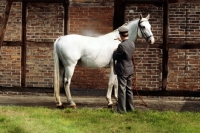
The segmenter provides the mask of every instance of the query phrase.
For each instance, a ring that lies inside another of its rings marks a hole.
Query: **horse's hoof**
[[[57,105],[56,107],[59,109],[64,109],[64,106],[62,105]]]
[[[108,108],[112,108],[113,104],[108,104]]]
[[[72,104],[71,106],[70,104],[70,107],[76,109],[76,104]]]

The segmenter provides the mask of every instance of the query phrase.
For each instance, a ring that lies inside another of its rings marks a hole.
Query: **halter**
[[[141,23],[145,21],[140,21],[139,19],[138,26],[139,28],[142,34],[142,35],[147,42],[148,42],[149,38],[153,35],[148,36],[144,31],[144,28],[142,28]]]

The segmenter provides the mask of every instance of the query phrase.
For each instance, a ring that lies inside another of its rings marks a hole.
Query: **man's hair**
[[[120,33],[120,35],[124,37],[128,37],[129,33],[128,35],[128,32],[123,32],[125,33]]]

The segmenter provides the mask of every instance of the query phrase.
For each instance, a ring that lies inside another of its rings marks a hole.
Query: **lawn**
[[[57,109],[52,109],[40,107],[31,107],[9,106],[0,106],[0,133],[200,133],[200,112],[183,112],[163,111],[165,112],[153,111],[154,110],[148,111],[136,110],[136,111],[124,114],[120,114],[110,109],[93,109],[89,108],[73,109],[69,108],[61,110]]]

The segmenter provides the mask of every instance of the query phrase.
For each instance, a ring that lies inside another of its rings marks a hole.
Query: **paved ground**
[[[166,97],[143,97],[143,99],[148,106],[146,107],[142,101],[142,100],[135,96],[134,99],[135,107],[136,109],[147,110],[157,110],[162,111],[166,110],[183,111],[195,111],[199,112],[200,110],[200,99],[182,98],[178,97],[180,98],[170,97],[172,98]],[[50,108],[55,108],[55,98],[51,95],[19,95],[1,94],[0,97],[0,105],[5,106],[13,105],[22,106],[40,106]],[[73,96],[73,98],[76,104],[77,104],[77,108],[84,108],[82,107],[89,108],[107,108],[107,102],[105,98],[105,97],[96,96],[98,97],[87,96]],[[66,99],[65,96],[61,96],[61,98],[63,102],[65,107],[69,107],[70,106],[66,103]],[[115,104],[114,106],[113,104],[113,108],[116,108]]]
[[[26,106],[41,106],[51,108],[55,108],[56,106],[55,102],[55,98],[52,96],[43,95],[39,96],[33,95],[0,95],[0,105],[9,105]],[[101,97],[80,97],[74,96],[73,99],[74,101],[77,105],[77,107],[102,107],[106,106],[106,102],[105,98]],[[67,107],[69,106],[66,100],[65,96],[62,96],[61,98],[63,103],[65,107]]]
[[[55,99],[53,96],[53,90],[32,88],[30,89],[26,88],[22,89],[16,88],[0,88],[0,105],[3,106],[15,105],[18,106],[40,106],[50,108],[56,108]],[[180,111],[195,111],[200,112],[200,97],[152,97],[144,96],[140,98],[136,95],[134,98],[135,107],[136,109],[147,110],[156,110],[163,111],[167,110]],[[77,105],[77,108],[89,108],[107,108],[107,102],[104,95],[105,95],[105,91],[102,92],[95,96],[94,97],[94,92],[87,91],[86,93],[85,91],[80,93],[83,94],[80,96],[76,93],[72,93],[72,97],[74,101]],[[65,93],[61,93],[61,99],[65,107],[69,107],[68,103],[66,102],[66,98],[64,94]],[[115,104],[114,104],[112,108],[116,108]],[[113,98],[113,102],[115,103],[115,100]],[[144,105],[146,104],[147,106]]]

